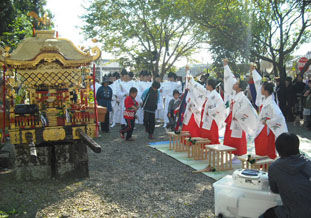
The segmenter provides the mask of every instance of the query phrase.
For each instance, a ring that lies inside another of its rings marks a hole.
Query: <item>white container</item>
[[[273,193],[268,190],[257,190],[235,186],[231,174],[212,184],[214,188],[215,204],[215,216],[231,217],[235,217],[239,218],[242,217],[257,218],[261,215],[268,209],[277,205],[281,205],[281,200],[279,195]]]
[[[263,171],[254,170],[246,169],[238,169],[234,171],[232,175],[233,181],[234,186],[251,189],[260,190],[264,190],[269,191],[270,189],[268,179],[268,173]]]

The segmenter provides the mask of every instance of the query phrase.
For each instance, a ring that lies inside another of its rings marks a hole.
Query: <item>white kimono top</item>
[[[253,78],[256,91],[256,100],[255,104],[259,107],[260,107],[263,101],[264,97],[261,93],[262,82],[262,78],[259,73],[255,70],[252,71],[252,76]]]
[[[200,126],[201,120],[202,107],[208,95],[208,91],[202,85],[195,81],[194,81],[193,77],[189,76],[192,78],[187,82],[187,87],[185,88],[189,89],[187,96],[187,105],[184,117],[184,124],[188,124],[191,117],[192,113],[194,114],[194,118],[198,126]]]
[[[281,134],[285,132],[288,132],[287,125],[284,117],[280,109],[274,100],[274,96],[270,94],[270,96],[264,99],[262,106],[261,111],[259,115],[257,132],[256,136],[258,136],[264,127],[263,121],[267,120],[266,121],[266,123],[270,130],[274,133],[275,137],[275,139]]]
[[[231,101],[236,93],[235,92],[233,89],[233,86],[237,81],[229,66],[227,65],[225,66],[224,67],[224,102],[227,103],[228,101],[230,105]]]
[[[202,120],[203,123],[202,128],[205,129],[210,130],[214,119],[216,123],[219,128],[222,126],[227,116],[226,113],[226,108],[224,102],[219,93],[215,90],[214,90],[212,91],[211,91],[207,98],[206,104],[205,105],[204,112]]]
[[[244,131],[249,135],[254,137],[257,129],[258,120],[258,116],[256,111],[249,100],[245,95],[243,92],[240,92],[236,94],[232,100],[232,120],[230,128],[231,131],[232,129],[231,137],[240,138],[242,137],[242,131]]]

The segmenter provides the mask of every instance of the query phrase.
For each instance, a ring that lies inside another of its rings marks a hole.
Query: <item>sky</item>
[[[83,36],[82,32],[80,28],[83,24],[81,17],[86,11],[83,6],[87,6],[90,4],[90,0],[47,0],[46,8],[50,10],[54,15],[53,21],[55,25],[55,30],[59,32],[59,37],[67,38],[74,42],[75,45],[80,46],[84,46],[88,45],[92,47],[96,45],[90,41],[92,40],[85,40]],[[192,58],[202,63],[212,63],[211,55],[208,51],[208,47],[195,53]],[[309,51],[311,51],[311,43],[303,45],[297,50],[293,53],[296,55],[303,56]],[[184,66],[188,64],[186,59],[182,59],[176,64],[178,68],[179,67]],[[109,54],[102,51],[102,58],[107,59],[116,58]]]

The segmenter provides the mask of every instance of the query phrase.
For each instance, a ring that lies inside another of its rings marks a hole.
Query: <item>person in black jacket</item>
[[[286,121],[290,122],[294,122],[295,118],[294,115],[294,109],[296,101],[296,93],[294,88],[292,84],[292,79],[291,77],[287,77],[285,82],[286,84],[286,117]]]
[[[155,80],[152,84],[152,86],[144,91],[141,98],[142,98],[143,104],[142,106],[144,111],[144,124],[146,132],[149,134],[148,138],[151,139],[153,139],[153,135],[155,127],[155,111],[156,111],[159,100],[159,96],[160,94],[158,90],[160,87],[160,83],[156,81]]]
[[[113,93],[112,89],[109,86],[109,80],[106,76],[105,78],[104,76],[102,86],[99,88],[96,94],[96,97],[98,104],[99,105],[107,108],[107,111],[105,115],[105,122],[101,122],[101,128],[102,132],[104,132],[108,133],[109,131],[109,115],[112,110],[112,106],[111,104]]]
[[[280,158],[273,162],[269,169],[268,175],[269,177],[269,183],[271,191],[275,193],[279,193],[281,197],[283,205],[274,207],[267,210],[261,217],[266,218],[274,217],[283,218],[304,218],[311,217],[311,160],[300,154],[299,149],[299,139],[295,134],[283,133],[276,139],[276,149],[279,154]]]

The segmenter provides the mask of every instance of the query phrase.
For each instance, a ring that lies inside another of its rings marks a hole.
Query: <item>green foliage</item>
[[[0,18],[1,22],[0,27],[0,47],[8,46],[14,49],[17,45],[23,38],[31,36],[32,32],[32,27],[38,28],[42,28],[42,26],[38,26],[38,22],[32,18],[28,17],[27,13],[31,11],[35,11],[39,16],[43,16],[46,12],[51,19],[53,17],[50,11],[44,9],[46,2],[45,0],[15,0],[13,1],[9,0],[5,0],[0,2]],[[48,28],[52,28],[51,24]]]
[[[13,48],[15,48],[17,45],[23,38],[28,37],[32,35],[32,25],[27,15],[21,14],[17,16],[16,16],[14,20],[8,26],[11,31],[7,32],[2,32],[4,33],[0,36],[1,42],[0,46],[4,47],[5,46],[9,46]]]
[[[281,78],[286,78],[285,66],[286,61],[290,60],[292,52],[303,43],[310,41],[311,11],[311,6],[306,3],[309,1],[283,0],[271,1],[259,0],[246,0],[242,1],[238,0],[220,0],[216,1],[210,0],[198,0],[194,1],[184,0],[175,0],[176,7],[190,17],[193,22],[200,24],[202,30],[208,34],[208,39],[216,66],[221,66],[221,59],[225,57],[229,59],[231,63],[246,63],[253,61],[265,60],[271,62],[280,73]],[[238,70],[237,65],[233,64],[233,70]]]
[[[111,0],[95,0],[87,10],[89,13],[82,17],[86,24],[82,29],[87,37],[96,37],[99,41],[103,43],[103,50],[113,53],[120,58],[120,62],[127,66],[133,67],[137,70],[143,69],[148,70],[154,73],[160,73],[162,77],[174,64],[179,58],[190,56],[204,39],[204,35],[197,25],[175,8],[175,4],[171,1],[167,0],[162,1],[154,0],[147,1],[143,0],[124,1],[120,0],[115,1]]]

